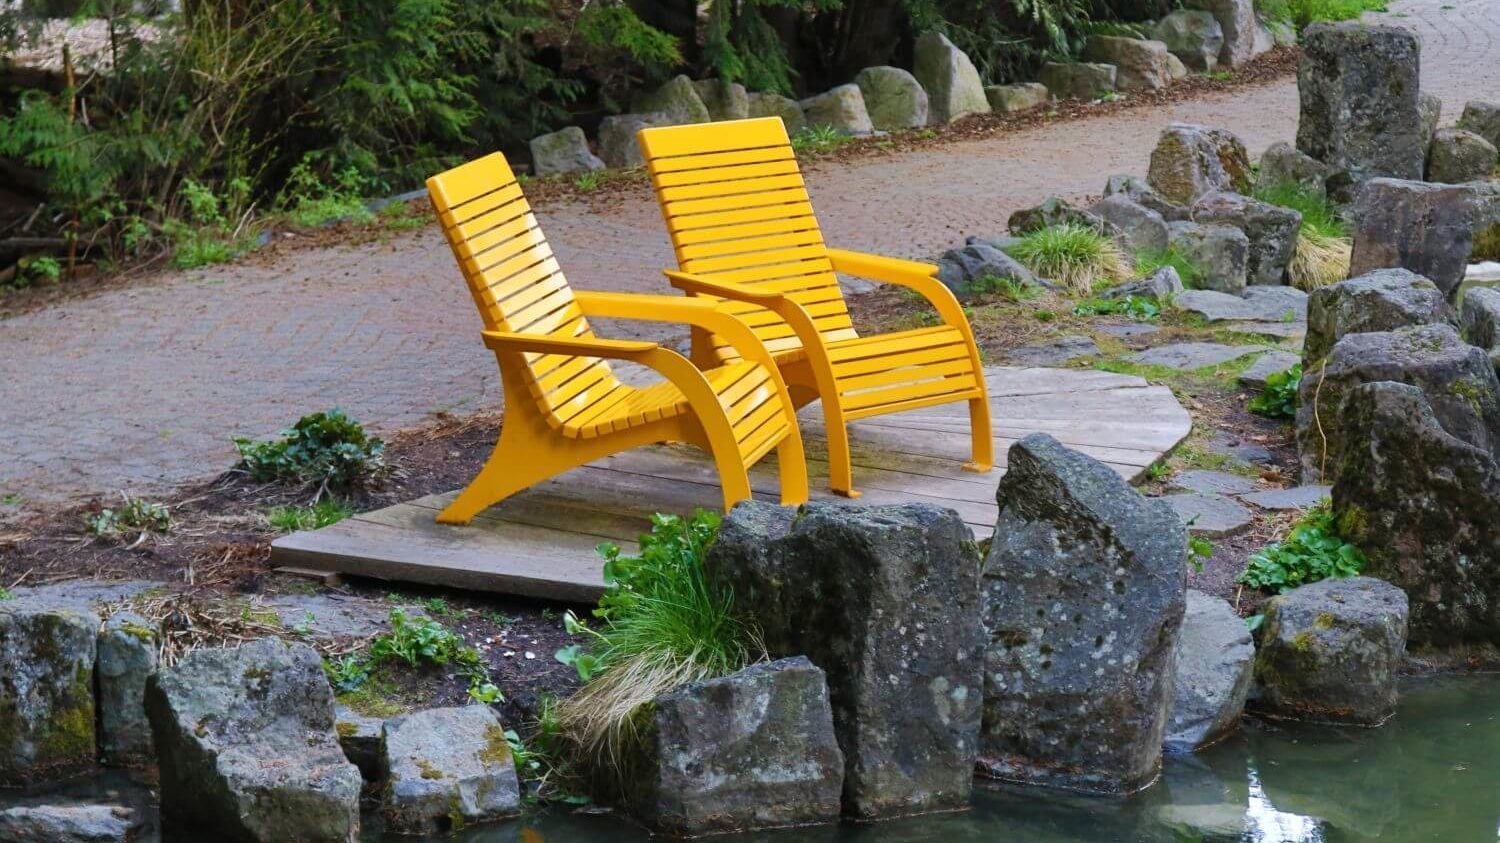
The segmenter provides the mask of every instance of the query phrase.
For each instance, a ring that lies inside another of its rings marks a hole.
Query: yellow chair
[[[497,152],[430,178],[426,183],[438,218],[482,317],[484,344],[495,352],[502,378],[505,410],[499,442],[478,475],[436,519],[442,523],[463,524],[488,507],[538,482],[602,457],[650,443],[676,441],[694,443],[710,453],[719,472],[725,509],[752,495],[746,470],[774,448],[778,453],[782,504],[793,505],[807,500],[807,476],[803,448],[789,394],[767,349],[745,325],[716,303],[669,296],[574,292],[565,278],[505,158]],[[722,337],[736,352],[735,360],[701,369],[681,355],[652,342],[600,338],[591,331],[586,316],[680,322]],[[642,388],[625,385],[613,373],[607,359],[627,360],[654,369],[667,380]]]
[[[783,123],[775,117],[646,129],[637,134],[681,270],[666,273],[672,284],[692,296],[733,302],[725,307],[746,322],[772,353],[798,407],[821,397],[827,427],[830,486],[837,493],[857,498],[852,482],[847,423],[862,418],[958,401],[969,402],[973,456],[965,468],[981,473],[993,467],[993,450],[988,402],[980,358],[966,316],[953,294],[934,277],[934,265],[826,248]],[[905,286],[919,293],[937,310],[943,325],[861,338],[854,329],[835,272]],[[693,331],[693,358],[700,365],[720,365],[738,357],[728,338],[699,328]]]

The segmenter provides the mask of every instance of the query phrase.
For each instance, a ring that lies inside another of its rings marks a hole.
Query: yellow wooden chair
[[[765,345],[741,322],[716,303],[672,296],[574,292],[565,278],[505,158],[497,152],[428,179],[431,201],[484,322],[483,343],[495,352],[502,378],[505,410],[499,442],[478,475],[436,519],[442,523],[464,524],[484,509],[531,485],[598,458],[650,443],[674,441],[694,443],[711,453],[720,476],[725,510],[752,495],[746,470],[774,448],[778,452],[782,504],[793,505],[807,500],[807,476],[803,448],[789,394]],[[735,350],[735,360],[701,369],[681,355],[652,342],[600,338],[591,331],[586,316],[678,322],[721,336]],[[612,372],[608,359],[627,360],[654,369],[667,380],[642,388],[625,385]]]
[[[969,402],[973,455],[966,468],[980,473],[992,468],[993,450],[988,402],[980,359],[966,316],[953,294],[934,277],[937,266],[825,247],[783,122],[775,117],[641,130],[638,136],[681,269],[666,273],[673,285],[693,296],[733,302],[725,306],[746,322],[771,351],[798,407],[821,397],[827,427],[830,485],[835,492],[857,498],[852,483],[847,423],[861,418],[958,401]],[[944,321],[941,325],[866,337],[856,334],[835,272],[906,286],[926,298]],[[699,365],[721,364],[737,357],[728,338],[695,328],[692,354]]]

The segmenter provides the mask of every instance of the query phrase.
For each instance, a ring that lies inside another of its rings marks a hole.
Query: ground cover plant
[[[1260,395],[1253,397],[1248,406],[1251,411],[1270,418],[1293,419],[1296,415],[1298,395],[1302,373],[1301,363],[1297,363],[1287,369],[1267,376],[1265,385]]]
[[[353,511],[346,503],[331,497],[326,497],[310,505],[277,505],[266,512],[266,521],[279,532],[289,532],[318,529],[338,522],[352,515]]]
[[[151,533],[168,533],[172,527],[172,519],[168,508],[164,505],[121,493],[122,503],[118,508],[107,507],[86,516],[84,522],[87,532],[96,538],[118,540],[133,533],[141,540]]]
[[[593,627],[570,614],[566,620],[569,631],[588,635],[588,643],[559,650],[555,658],[574,667],[586,684],[576,694],[559,704],[554,712],[559,732],[576,757],[619,759],[637,731],[636,715],[644,703],[684,683],[729,674],[764,656],[757,632],[734,614],[732,594],[709,579],[702,560],[718,532],[721,515],[701,510],[690,517],[659,514],[653,517],[651,532],[641,536],[639,555],[625,556],[615,544],[600,545],[606,591],[594,613],[599,625]]]
[[[1063,223],[1030,232],[1005,248],[1006,252],[1038,275],[1058,281],[1076,293],[1087,294],[1095,284],[1119,281],[1129,274],[1131,267],[1127,257],[1113,239],[1088,227],[1071,223]]]
[[[317,485],[316,499],[330,488],[345,489],[375,481],[383,474],[385,443],[378,438],[369,436],[358,422],[335,409],[303,416],[293,427],[281,431],[280,438],[266,441],[253,441],[239,436],[233,440],[241,458],[240,468],[256,481],[292,481]]]
[[[1286,537],[1251,555],[1239,581],[1254,588],[1281,593],[1303,585],[1325,579],[1353,576],[1360,573],[1366,561],[1362,550],[1340,538],[1330,505],[1324,501],[1307,510],[1293,525]]]

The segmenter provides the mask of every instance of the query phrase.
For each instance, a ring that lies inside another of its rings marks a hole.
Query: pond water
[[[1126,799],[1089,798],[1036,788],[978,788],[971,811],[870,825],[799,830],[713,839],[736,843],[1169,843],[1235,841],[1242,843],[1339,843],[1443,841],[1450,843],[1494,840],[1500,827],[1500,675],[1433,678],[1408,683],[1396,718],[1380,729],[1285,727],[1250,722],[1232,739],[1194,756],[1168,757],[1159,783]],[[475,828],[444,840],[456,843],[637,843],[651,838],[615,817],[556,811],[508,823]],[[122,774],[111,774],[68,788],[138,803],[145,795]],[[218,843],[212,838],[158,835],[153,828],[142,843]],[[383,836],[372,820],[362,843],[392,843],[415,839]]]

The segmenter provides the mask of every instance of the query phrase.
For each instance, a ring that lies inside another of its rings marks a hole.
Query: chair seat
[[[967,399],[979,394],[981,383],[971,361],[967,340],[958,328],[945,325],[869,336],[829,343],[827,349],[841,401],[847,416],[854,418],[878,414],[895,405],[935,404]]]
[[[738,361],[702,372],[725,410],[739,444],[741,453],[747,460],[764,454],[780,440],[788,425],[778,403],[776,389],[766,368],[753,362]],[[621,384],[594,405],[591,412],[569,420],[562,425],[563,435],[574,438],[591,438],[616,431],[621,431],[690,412],[690,402],[678,387],[669,381],[663,381],[644,387]]]

